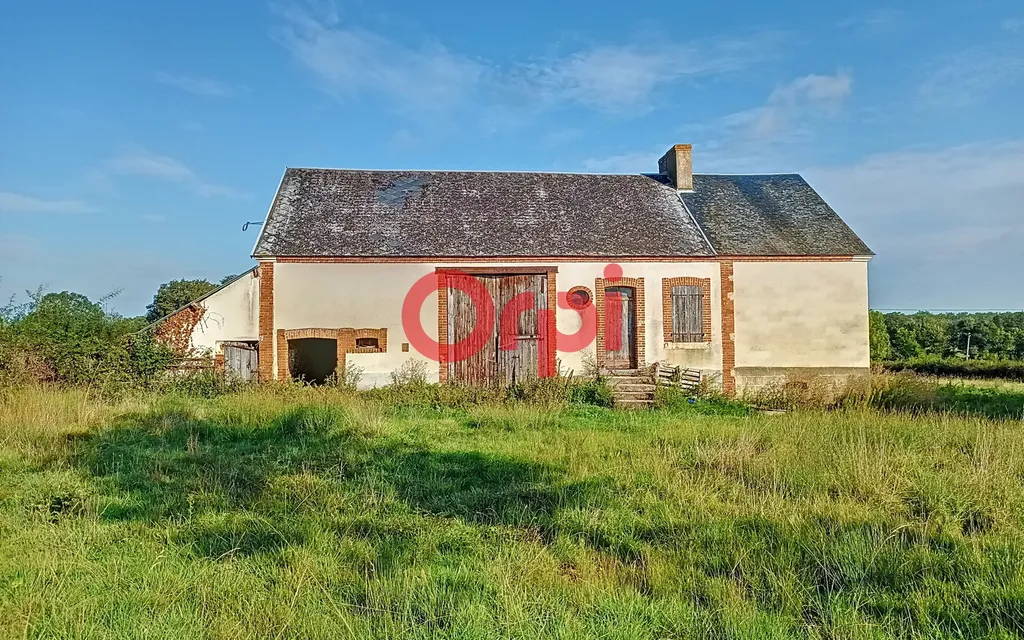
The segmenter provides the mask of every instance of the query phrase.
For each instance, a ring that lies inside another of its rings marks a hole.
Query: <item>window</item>
[[[570,308],[578,310],[581,310],[585,308],[591,303],[592,297],[589,289],[581,286],[571,288],[567,294],[567,301]]]
[[[379,349],[379,339],[376,337],[365,337],[361,338],[357,338],[355,342],[356,348],[361,349]]]
[[[671,287],[671,342],[687,342],[692,343],[705,341],[704,311],[704,288],[699,285],[677,285]]]

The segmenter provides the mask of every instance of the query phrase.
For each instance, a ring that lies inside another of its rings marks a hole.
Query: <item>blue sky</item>
[[[22,295],[26,289],[75,290],[96,297],[121,289],[109,305],[124,314],[140,314],[160,282],[179,277],[216,279],[246,269],[258,228],[240,231],[243,221],[262,221],[285,166],[617,172],[654,172],[660,154],[673,143],[693,142],[695,172],[801,172],[878,254],[870,266],[872,307],[881,308],[1023,308],[1024,287],[1024,5],[1018,1],[918,2],[873,5],[862,2],[682,2],[637,10],[635,3],[569,2],[261,2],[13,1],[0,27],[0,296]]]

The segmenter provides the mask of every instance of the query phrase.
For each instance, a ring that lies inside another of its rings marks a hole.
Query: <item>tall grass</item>
[[[707,399],[654,411],[617,412],[595,406],[455,401],[448,404],[401,389],[359,395],[340,389],[284,387],[252,389],[211,399],[148,395],[114,403],[74,390],[17,390],[0,399],[0,636],[11,637],[449,638],[1012,637],[1024,633],[1024,439],[1018,422],[927,411],[884,413],[862,404],[831,412],[811,408],[782,415],[751,413]]]

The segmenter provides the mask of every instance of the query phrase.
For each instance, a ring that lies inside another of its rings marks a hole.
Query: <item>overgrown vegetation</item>
[[[168,349],[154,340],[149,333],[136,333],[146,324],[142,318],[125,318],[104,310],[102,301],[94,302],[79,294],[66,292],[33,295],[27,303],[20,305],[9,304],[0,309],[0,386],[37,382],[92,385],[98,388],[148,388],[175,359]]]
[[[911,371],[918,374],[925,375],[957,378],[986,379],[999,378],[1009,380],[1024,381],[1024,361],[930,359],[925,358],[912,360],[882,363],[885,368],[891,371]]]
[[[152,302],[147,307],[146,318],[150,323],[168,315],[215,289],[219,286],[201,278],[193,280],[174,280],[160,285]],[[230,275],[224,279],[225,282],[231,279]]]
[[[0,637],[526,638],[1015,637],[1024,629],[1024,434],[1016,422],[938,414],[884,413],[860,405],[828,413],[812,409],[781,415],[752,414],[737,403],[678,396],[662,410],[618,412],[592,406],[422,399],[427,394],[475,392],[412,382],[364,393],[329,387],[257,386],[207,400],[145,393],[108,401],[83,389],[20,388],[0,395]],[[907,393],[907,377],[893,377],[889,392]]]

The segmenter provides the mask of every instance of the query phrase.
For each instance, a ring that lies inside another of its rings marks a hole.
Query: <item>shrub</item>
[[[690,412],[702,415],[714,415],[745,416],[750,414],[750,405],[746,402],[724,396],[718,393],[689,393],[677,387],[661,385],[655,390],[655,408],[676,412]]]
[[[888,362],[883,363],[883,368],[891,372],[910,371],[918,374],[949,377],[985,379],[999,378],[1011,380],[1024,381],[1024,361],[996,360],[931,359],[917,359],[904,361]]]
[[[613,402],[613,395],[610,387],[602,377],[571,382],[567,387],[566,400],[572,404],[592,405],[602,407],[611,407]]]

